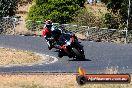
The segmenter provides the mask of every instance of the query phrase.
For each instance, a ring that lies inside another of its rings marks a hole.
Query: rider
[[[53,24],[51,20],[47,20],[43,29],[43,38],[44,36],[46,40],[48,45],[49,50],[50,50],[54,47],[57,48],[61,47],[56,43],[57,44],[53,44],[54,39],[57,43],[57,39],[55,39],[59,37],[53,36],[53,34],[57,34],[57,32],[55,33],[53,33],[54,29],[53,31],[54,27],[53,29]],[[58,35],[60,35],[59,32]]]

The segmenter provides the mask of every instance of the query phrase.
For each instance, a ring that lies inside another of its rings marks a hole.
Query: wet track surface
[[[16,48],[17,49],[27,50],[48,55],[57,57],[58,59],[58,61],[54,63],[49,64],[45,64],[29,66],[23,66],[5,67],[0,67],[0,72],[76,72],[78,67],[81,66],[86,69],[87,72],[90,73],[94,73],[103,72],[107,69],[106,68],[114,67],[117,68],[120,73],[132,73],[132,45],[130,44],[120,44],[100,43],[85,41],[81,41],[84,46],[85,53],[86,59],[85,61],[77,61],[67,58],[69,57],[64,56],[63,58],[59,58],[57,56],[57,52],[55,52],[55,49],[54,49],[50,51],[48,50],[46,42],[42,37],[21,36],[15,36],[7,35],[9,36],[0,35],[0,47]]]

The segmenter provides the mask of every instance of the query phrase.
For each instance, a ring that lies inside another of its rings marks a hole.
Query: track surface
[[[84,46],[85,53],[87,61],[75,61],[66,57],[66,56],[62,58],[58,58],[58,61],[54,63],[50,64],[46,64],[29,66],[23,66],[5,67],[0,67],[0,72],[76,72],[78,67],[81,66],[86,69],[87,72],[89,73],[93,73],[104,72],[107,67],[109,68],[112,67],[116,67],[120,73],[132,73],[132,45],[128,44],[123,45],[119,44],[102,43],[98,43],[85,41],[81,41]],[[16,48],[17,49],[27,50],[48,55],[57,57],[57,53],[54,49],[50,51],[48,50],[46,42],[44,39],[45,38],[39,37],[15,36],[7,35],[9,36],[1,35],[0,36],[0,47]]]

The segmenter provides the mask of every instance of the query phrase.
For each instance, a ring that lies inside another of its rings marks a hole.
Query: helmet
[[[52,26],[53,25],[51,20],[47,20],[46,22],[46,26],[47,28],[51,28]]]

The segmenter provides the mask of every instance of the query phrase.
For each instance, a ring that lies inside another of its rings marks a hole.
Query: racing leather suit
[[[54,47],[57,48],[61,48],[60,45],[59,45],[57,40],[59,40],[55,38],[57,37],[52,35],[55,33],[53,33],[53,29],[55,28],[51,27],[51,29],[49,29],[45,26],[43,29],[43,37],[45,38],[48,45],[49,50],[50,50]],[[54,41],[55,41],[55,42],[54,43]]]

